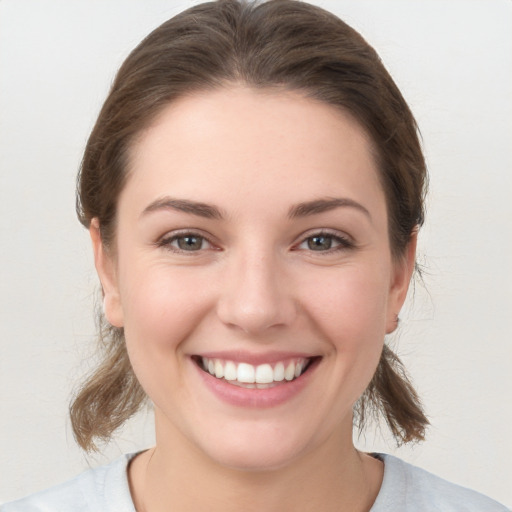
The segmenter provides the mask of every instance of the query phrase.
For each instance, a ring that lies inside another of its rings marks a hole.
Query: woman
[[[8,510],[246,510],[506,510],[490,499],[448,483],[389,456],[359,453],[352,444],[353,410],[362,429],[367,415],[380,409],[398,442],[421,441],[428,422],[395,354],[383,344],[385,335],[395,331],[414,267],[417,232],[422,223],[426,170],[411,112],[372,48],[347,25],[320,9],[292,1],[280,0],[258,5],[226,1],[196,6],[160,26],[133,51],[121,68],[89,140],[79,176],[78,215],[89,230],[104,297],[106,358],[73,402],[71,413],[76,439],[86,451],[107,438],[149,398],[155,408],[156,447],[85,474],[62,486],[2,508]]]

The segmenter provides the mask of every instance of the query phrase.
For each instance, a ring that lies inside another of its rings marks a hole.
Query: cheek
[[[314,310],[314,315],[320,328],[333,342],[339,339],[344,341],[337,347],[341,350],[347,350],[354,346],[359,346],[363,343],[382,342],[385,333],[388,290],[388,281],[385,273],[380,273],[367,267],[343,272],[324,283],[325,286],[307,287],[315,292],[311,297],[311,303]]]
[[[167,344],[170,340],[165,341],[160,338],[169,338],[169,332],[176,333],[171,337],[179,340],[182,329],[187,329],[188,323],[193,321],[193,316],[200,313],[205,297],[197,289],[195,285],[195,279],[190,279],[186,272],[177,270],[172,273],[164,263],[137,267],[133,264],[122,278],[121,298],[123,311],[125,319],[125,329],[132,331],[140,331],[147,334],[151,333],[155,342],[163,341]]]
[[[369,384],[378,364],[385,336],[388,289],[388,282],[380,272],[372,272],[368,267],[360,270],[355,269],[331,281],[323,291],[317,288],[311,303],[314,304],[313,317],[326,347],[328,355],[332,360],[338,388],[333,391],[345,398],[339,400],[340,407],[347,403],[354,404]]]
[[[164,265],[154,265],[138,269],[132,265],[122,281],[124,285],[121,291],[125,336],[128,350],[133,367],[141,381],[146,380],[144,374],[152,380],[156,375],[169,372],[157,372],[152,370],[177,364],[177,359],[169,356],[181,349],[182,343],[194,330],[208,309],[209,298],[198,291],[193,280],[188,279],[187,273],[182,271],[172,272]]]
[[[143,268],[131,267],[124,280],[124,286],[121,291],[124,320],[124,331],[128,355],[135,374],[143,389],[157,407],[166,409],[165,404],[186,399],[181,396],[186,388],[181,380],[184,374],[183,367],[185,358],[181,357],[185,345],[183,341],[189,338],[208,309],[205,305],[209,298],[197,292],[197,288],[184,271],[170,272],[166,265],[148,265]]]

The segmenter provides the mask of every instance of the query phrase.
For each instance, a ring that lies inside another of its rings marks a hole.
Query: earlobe
[[[108,252],[105,247],[101,238],[99,220],[95,217],[91,222],[89,229],[93,250],[96,270],[101,283],[103,295],[103,313],[110,324],[116,327],[123,327],[123,316],[118,286],[115,263],[112,256]]]
[[[413,272],[414,273],[417,242],[417,229],[415,229],[411,235],[407,246],[402,257],[395,263],[392,278],[390,285],[390,293],[388,307],[387,317],[386,334],[389,334],[396,330],[399,322],[399,313],[405,301]]]

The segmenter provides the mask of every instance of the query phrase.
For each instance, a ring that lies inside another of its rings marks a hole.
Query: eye
[[[177,246],[181,250],[190,251],[194,251],[198,250],[203,249],[206,242],[204,238],[199,236],[193,235],[183,235],[185,236],[176,237],[173,241]]]
[[[165,237],[158,244],[158,246],[166,248],[176,252],[196,252],[211,248],[212,245],[205,237],[195,233],[190,233],[180,233]]]
[[[333,251],[345,249],[353,247],[353,243],[348,238],[330,233],[320,232],[306,238],[297,247],[297,249],[319,252],[333,252]]]
[[[309,237],[306,241],[309,250],[320,251],[327,250],[331,249],[334,241],[332,236],[316,235],[317,236]]]

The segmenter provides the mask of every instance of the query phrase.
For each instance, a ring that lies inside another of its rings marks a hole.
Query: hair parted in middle
[[[342,110],[356,119],[369,136],[388,210],[390,247],[395,260],[403,257],[412,236],[423,222],[427,172],[414,118],[407,104],[373,48],[353,29],[334,15],[318,7],[294,0],[272,0],[265,2],[249,2],[237,0],[220,0],[194,6],[162,24],[149,35],[132,51],[119,70],[87,143],[78,178],[77,211],[81,223],[88,229],[93,218],[99,219],[100,231],[105,249],[115,255],[115,233],[117,200],[129,177],[130,148],[137,137],[168,104],[183,96],[236,84],[258,89],[293,90]],[[78,392],[70,408],[73,430],[78,443],[86,450],[96,449],[96,440],[106,441],[144,403],[145,395],[132,370],[124,342],[123,330],[108,325],[101,314],[98,327],[103,355],[103,361]],[[398,443],[422,440],[428,423],[419,400],[399,359],[388,346],[384,345],[379,364],[372,381],[355,407],[355,417],[361,430],[368,416],[381,412]]]

